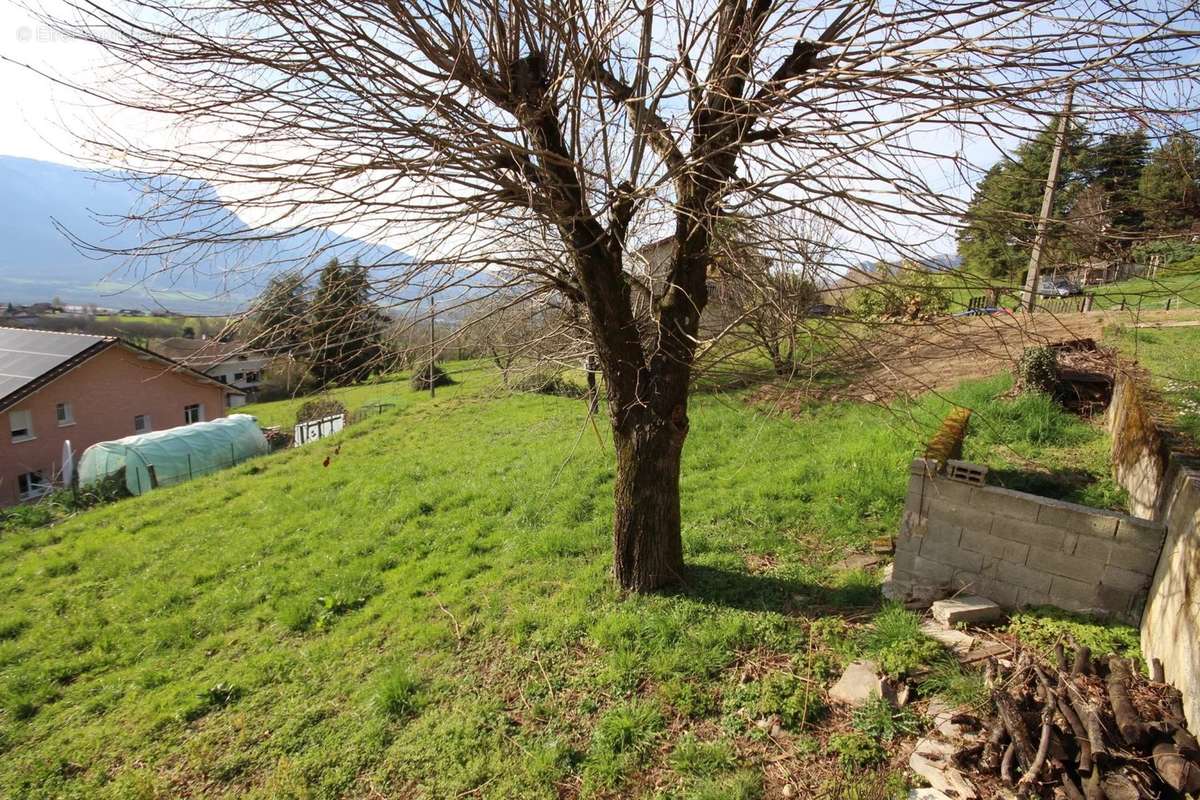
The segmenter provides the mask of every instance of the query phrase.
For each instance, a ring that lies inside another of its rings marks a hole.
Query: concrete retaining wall
[[[1074,611],[1102,615],[1137,624],[1165,536],[1165,526],[1153,521],[996,487],[963,483],[936,473],[934,463],[920,458],[911,464],[909,485],[901,531],[897,539],[891,591],[909,599],[930,600],[963,590],[984,595],[1009,608],[1047,604]]]
[[[1168,455],[1167,448],[1142,395],[1142,390],[1132,377],[1119,374],[1114,385],[1112,400],[1107,412],[1107,422],[1112,439],[1112,458],[1115,480],[1129,493],[1129,509],[1135,515],[1146,518],[1162,519],[1167,481]]]
[[[1167,472],[1171,481],[1165,493],[1164,516],[1168,531],[1160,560],[1152,582],[1142,619],[1140,635],[1143,653],[1147,659],[1157,658],[1163,662],[1166,678],[1182,692],[1189,724],[1194,731],[1200,723],[1200,472],[1177,466]]]

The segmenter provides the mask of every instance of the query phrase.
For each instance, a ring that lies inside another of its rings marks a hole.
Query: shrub
[[[890,604],[881,611],[862,635],[860,643],[863,651],[877,662],[881,671],[892,677],[898,677],[911,672],[917,668],[935,662],[945,654],[941,645],[920,630],[920,619],[913,613],[896,604]]]
[[[454,382],[446,371],[435,362],[431,364],[427,362],[415,369],[410,379],[410,386],[414,391],[429,390],[431,384],[436,387],[452,385]]]
[[[830,752],[837,755],[840,765],[847,770],[853,770],[865,768],[882,761],[886,756],[886,751],[880,743],[870,736],[861,732],[847,732],[833,735],[829,740],[828,747]]]
[[[566,379],[560,371],[544,370],[537,370],[523,374],[510,383],[510,388],[515,391],[575,398],[585,397],[586,392],[585,388]]]
[[[316,378],[303,363],[291,358],[281,357],[270,362],[264,371],[262,379],[255,393],[254,402],[267,402],[293,398],[317,391],[320,387]]]
[[[940,283],[936,274],[913,268],[904,268],[900,274],[866,287],[861,288],[854,293],[851,303],[854,312],[860,316],[870,318],[920,320],[947,313],[952,302],[952,293]]]
[[[1034,391],[1051,394],[1058,380],[1057,353],[1054,349],[1046,347],[1033,347],[1024,349],[1019,359],[1017,366],[1017,378],[1018,384],[1023,391]]]
[[[871,737],[878,741],[890,742],[897,738],[916,735],[921,731],[922,725],[920,719],[909,708],[894,708],[889,701],[879,696],[875,695],[853,712],[851,723],[854,729]]]
[[[346,407],[339,401],[331,397],[325,396],[308,400],[301,405],[296,414],[296,425],[330,416],[343,415],[347,413]]]
[[[784,727],[795,730],[819,720],[825,713],[826,707],[818,691],[814,690],[810,682],[790,672],[774,672],[759,680],[745,684],[733,693],[729,702],[736,707],[745,708],[751,718],[756,719],[777,715]]]

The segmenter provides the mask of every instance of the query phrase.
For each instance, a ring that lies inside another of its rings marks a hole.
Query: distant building
[[[170,428],[224,416],[229,396],[243,393],[172,360],[115,337],[99,336],[0,327],[0,419],[8,426],[0,429],[0,505],[8,505],[42,495],[57,482],[62,470],[63,443],[69,439],[76,458],[90,445],[138,433]]]
[[[218,341],[213,339],[196,339],[181,337],[153,340],[150,346],[154,351],[205,374],[228,386],[239,389],[242,393],[229,396],[230,407],[237,407],[252,399],[260,386],[265,368],[270,360],[267,355],[247,348],[243,343]]]

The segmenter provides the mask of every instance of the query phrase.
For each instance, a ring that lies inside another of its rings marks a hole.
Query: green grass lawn
[[[1093,307],[1096,311],[1123,307],[1132,310],[1164,309],[1170,300],[1170,309],[1200,307],[1200,263],[1186,262],[1163,270],[1157,278],[1136,278],[1096,287],[1087,291],[1095,296]]]
[[[1125,326],[1116,326],[1106,332],[1106,339],[1151,372],[1154,382],[1162,397],[1176,412],[1178,430],[1200,444],[1200,327],[1152,328],[1136,328]]]
[[[407,373],[378,377],[361,384],[332,389],[319,395],[306,396],[271,402],[251,404],[237,408],[235,412],[255,415],[261,426],[281,426],[288,430],[296,421],[296,413],[304,403],[317,397],[330,397],[339,401],[352,413],[367,405],[391,405],[393,410],[404,410],[428,400],[428,392],[414,392],[410,387]],[[500,385],[498,377],[484,362],[452,362],[451,367],[456,384],[436,388],[437,399],[444,400],[461,397],[465,391],[474,397],[497,393]]]
[[[799,419],[771,417],[726,394],[696,397],[681,484],[688,585],[670,594],[622,597],[609,580],[612,453],[585,425],[583,401],[535,395],[498,395],[493,375],[450,366],[460,384],[432,400],[399,381],[342,390],[347,405],[395,396],[396,408],[310,446],[278,453],[196,481],[94,509],[51,527],[0,533],[0,796],[16,798],[299,797],[556,797],[751,798],[776,794],[786,778],[806,797],[832,785],[901,784],[887,767],[884,733],[916,722],[830,712],[822,691],[846,661],[867,653],[894,674],[932,663],[937,686],[959,698],[978,697],[979,681],[956,670],[904,609],[880,606],[876,574],[836,569],[835,562],[898,526],[909,461],[950,404],[935,398],[889,412],[865,405],[817,405]],[[979,406],[975,447],[1043,453],[1080,444],[1078,423],[993,398],[1008,385],[1000,380],[966,387],[951,397]],[[294,401],[252,407],[262,421],[289,424]],[[775,718],[783,730],[775,740],[756,723]]]

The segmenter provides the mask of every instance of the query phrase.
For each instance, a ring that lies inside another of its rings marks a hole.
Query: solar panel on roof
[[[103,340],[107,337],[0,327],[0,400]]]

